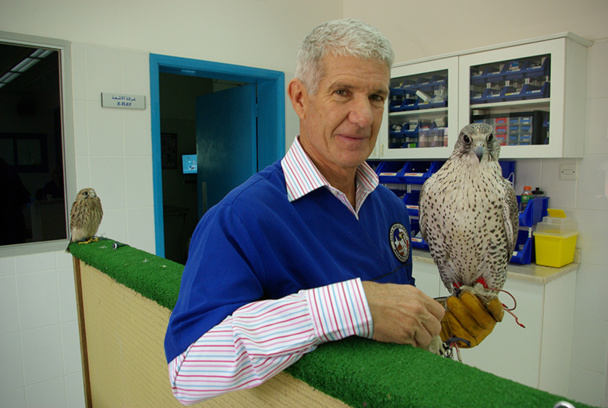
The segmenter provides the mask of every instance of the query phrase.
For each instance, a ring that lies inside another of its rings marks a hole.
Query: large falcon
[[[76,199],[72,206],[70,216],[70,242],[88,243],[93,240],[102,219],[103,214],[101,202],[94,189],[90,188],[84,188],[78,192]],[[68,250],[69,253],[69,245]]]
[[[496,297],[506,280],[508,264],[516,244],[518,229],[518,205],[512,184],[503,177],[499,162],[500,144],[493,134],[493,129],[491,125],[475,123],[465,126],[460,133],[452,154],[440,170],[427,180],[422,187],[420,195],[420,229],[423,237],[429,246],[430,252],[438,268],[443,283],[451,293],[457,293],[462,286],[475,287],[477,294],[487,300]]]

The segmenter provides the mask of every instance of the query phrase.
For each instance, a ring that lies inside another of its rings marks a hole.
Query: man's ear
[[[296,113],[300,119],[304,119],[306,115],[306,109],[308,101],[308,96],[307,91],[303,83],[299,79],[295,78],[290,81],[288,85],[288,94],[293,107]]]

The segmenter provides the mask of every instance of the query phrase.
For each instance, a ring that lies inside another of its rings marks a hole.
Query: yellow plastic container
[[[563,210],[553,209],[548,209],[549,216],[543,218],[543,221],[537,224],[536,232],[534,233],[535,241],[536,263],[540,265],[554,267],[561,267],[573,262],[576,243],[579,232],[576,223],[572,218],[568,218]]]

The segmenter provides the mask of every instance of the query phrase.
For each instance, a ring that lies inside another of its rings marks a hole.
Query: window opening
[[[61,120],[61,85],[60,52],[56,50],[24,45],[0,43],[0,187],[3,197],[0,201],[0,245],[18,244],[67,238],[63,145],[63,136]]]

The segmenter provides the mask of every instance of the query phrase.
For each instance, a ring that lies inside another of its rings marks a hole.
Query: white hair
[[[320,82],[324,75],[324,69],[322,65],[323,58],[330,53],[336,56],[352,56],[364,59],[377,61],[385,63],[389,69],[393,66],[394,54],[390,41],[375,28],[361,21],[352,19],[341,19],[324,23],[314,29],[304,38],[297,55],[295,75],[306,87],[309,93],[316,94]]]

